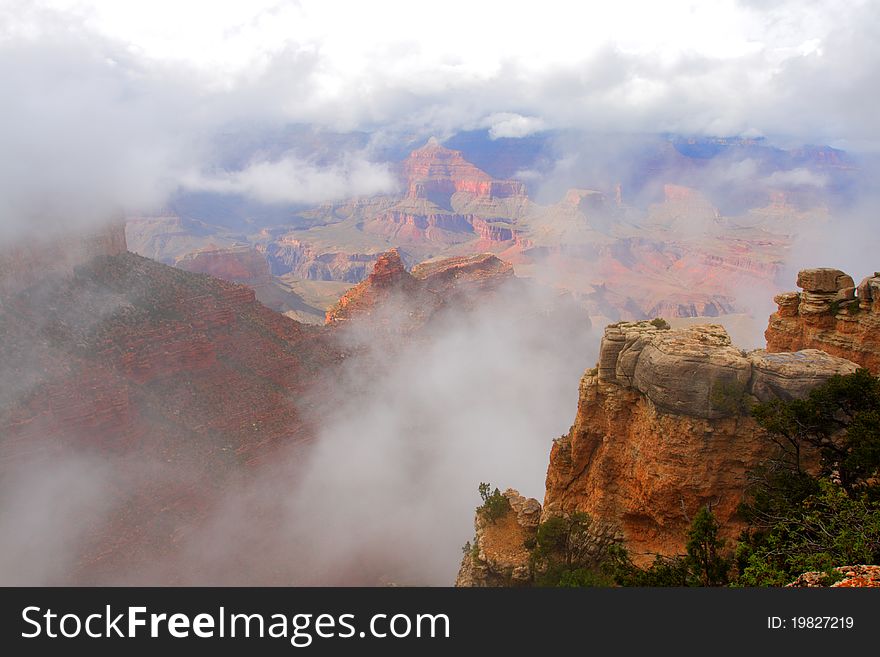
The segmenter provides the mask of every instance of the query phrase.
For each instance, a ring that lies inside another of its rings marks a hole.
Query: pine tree
[[[688,535],[686,546],[687,558],[690,571],[698,581],[700,586],[723,586],[728,584],[729,580],[730,561],[721,554],[725,543],[718,535],[720,525],[709,507],[703,506],[693,520]]]

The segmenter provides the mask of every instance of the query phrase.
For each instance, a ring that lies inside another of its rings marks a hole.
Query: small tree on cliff
[[[724,586],[728,584],[732,561],[723,554],[725,543],[718,536],[720,525],[709,507],[705,506],[700,510],[691,523],[686,544],[686,554],[673,556],[657,556],[653,564],[649,567],[642,569],[629,563],[627,567],[620,568],[615,574],[617,583],[623,586],[676,587]]]
[[[539,525],[531,553],[530,564],[534,580],[538,585],[571,587],[584,586],[609,586],[613,584],[616,570],[629,560],[621,547],[619,539],[610,526],[594,522],[589,514],[581,512],[571,512],[563,515],[551,517]]]
[[[491,484],[483,482],[478,485],[478,491],[483,502],[481,506],[477,508],[477,512],[494,524],[497,520],[504,516],[510,508],[509,501],[500,491],[497,487],[491,491]]]
[[[728,584],[731,561],[723,556],[724,542],[718,535],[720,525],[708,506],[703,506],[693,519],[686,544],[687,560],[691,576],[697,580],[700,586],[724,586]]]
[[[756,406],[752,412],[758,423],[767,430],[769,438],[780,448],[780,458],[775,465],[777,470],[783,469],[796,474],[803,473],[805,452],[817,450],[821,458],[821,475],[836,479],[847,493],[851,495],[869,487],[869,482],[876,477],[880,468],[880,381],[864,368],[849,375],[835,375],[809,393],[806,398],[789,401],[775,400]]]

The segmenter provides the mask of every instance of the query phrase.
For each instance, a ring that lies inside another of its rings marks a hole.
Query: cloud
[[[524,116],[514,113],[503,112],[490,115],[485,121],[485,125],[489,125],[489,135],[491,139],[508,138],[522,138],[541,131],[545,129],[544,121],[541,118]]]
[[[212,143],[222,134],[264,125],[312,124],[324,130],[363,131],[421,138],[485,126],[493,138],[519,138],[541,130],[582,130],[596,133],[657,132],[785,135],[812,143],[833,142],[855,151],[880,148],[880,128],[872,112],[874,89],[880,89],[880,43],[872,36],[880,26],[880,6],[862,2],[841,13],[821,4],[724,3],[710,11],[679,2],[658,9],[651,3],[622,3],[581,22],[569,3],[550,3],[540,10],[505,12],[510,28],[486,33],[484,26],[497,17],[489,7],[474,7],[470,22],[441,16],[430,35],[418,30],[423,17],[405,5],[389,6],[390,21],[377,20],[377,11],[351,5],[352,20],[341,26],[335,12],[318,3],[264,4],[252,11],[218,11],[200,24],[197,8],[180,14],[176,2],[158,2],[131,17],[112,3],[59,3],[10,3],[0,10],[0,87],[4,100],[0,160],[0,239],[11,239],[18,231],[87,223],[130,208],[159,205],[183,182],[240,190],[259,199],[310,201],[324,195],[387,189],[388,178],[368,154],[314,167],[306,155],[253,162],[247,170],[224,172],[212,158]]]
[[[827,177],[823,175],[809,170],[805,168],[796,168],[796,169],[781,171],[776,171],[766,178],[766,183],[771,186],[779,186],[786,187],[795,186],[824,187],[828,182]]]
[[[320,433],[305,463],[301,451],[292,450],[290,457],[223,499],[211,522],[190,538],[182,576],[193,582],[205,577],[236,578],[230,563],[251,583],[276,572],[300,584],[407,584],[452,585],[460,561],[462,545],[473,536],[473,511],[479,501],[476,491],[480,481],[519,488],[526,495],[542,498],[544,470],[552,439],[566,431],[576,410],[578,381],[585,368],[595,362],[598,344],[581,312],[542,314],[559,299],[551,289],[514,286],[496,296],[481,294],[475,311],[448,310],[413,341],[402,340],[392,326],[419,311],[404,299],[393,300],[376,310],[371,322],[350,325],[345,339],[353,355],[333,376],[333,386],[303,400]],[[245,543],[260,535],[260,550],[255,553]],[[271,528],[260,524],[262,518],[273,518]]]
[[[191,174],[183,180],[183,187],[189,190],[243,195],[267,204],[316,203],[339,200],[353,197],[393,192],[397,186],[397,181],[387,165],[373,163],[356,154],[348,154],[338,163],[319,167],[295,156],[288,156],[278,160],[253,162],[242,170]]]

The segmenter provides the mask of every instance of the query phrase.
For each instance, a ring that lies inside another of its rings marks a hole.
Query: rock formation
[[[723,327],[713,325],[661,331],[648,323],[610,325],[602,342],[598,371],[586,373],[581,382],[578,412],[572,431],[555,442],[551,452],[543,514],[580,510],[617,524],[636,560],[649,561],[654,553],[673,554],[681,551],[690,517],[702,506],[710,503],[728,539],[733,540],[742,526],[735,514],[746,484],[746,472],[769,454],[769,443],[762,439],[759,427],[744,411],[750,402],[800,396],[830,375],[855,371],[856,364],[813,350],[773,355],[760,350],[745,354],[733,347]]]
[[[880,587],[880,565],[853,565],[834,568],[841,578],[830,585],[825,583],[828,579],[827,574],[823,572],[808,572],[801,575],[787,587],[797,588],[803,587],[818,588],[828,586],[838,588],[871,588]]]
[[[508,489],[503,494],[509,504],[509,510],[500,518],[491,521],[479,512],[475,515],[475,539],[464,556],[455,585],[462,587],[510,586],[527,585],[530,579],[529,562],[529,552],[524,545],[530,539],[534,539],[540,519],[541,506],[536,499],[523,497],[515,489]]]
[[[497,230],[489,223],[493,218],[504,217],[509,221],[523,212],[529,206],[524,184],[513,180],[497,180],[464,159],[461,152],[445,148],[432,137],[426,145],[413,151],[401,167],[406,191],[403,199],[364,224],[364,231],[405,243],[431,243],[451,245],[472,240],[478,235],[481,240],[505,242],[514,239],[510,227]]]
[[[245,284],[255,289],[272,283],[272,273],[268,262],[265,256],[249,246],[239,246],[226,248],[208,248],[189,253],[178,258],[175,262],[175,266],[186,271],[201,273],[232,282]]]
[[[379,256],[370,276],[345,294],[334,307],[327,312],[327,324],[336,324],[358,317],[366,317],[378,310],[383,312],[382,321],[387,322],[393,318],[387,314],[397,308],[397,317],[405,328],[410,329],[421,325],[434,313],[451,304],[464,308],[481,294],[493,291],[503,284],[514,279],[513,267],[490,254],[439,259],[418,264],[408,273],[396,249]]]
[[[406,197],[412,199],[418,198],[430,200],[440,206],[448,206],[451,196],[457,192],[464,192],[476,196],[500,198],[526,195],[523,183],[512,180],[494,180],[491,176],[464,159],[461,152],[445,148],[433,136],[424,146],[413,151],[402,166],[407,185]]]
[[[747,472],[771,454],[771,444],[746,410],[751,403],[777,398],[789,399],[801,396],[832,375],[855,372],[857,364],[811,348],[793,353],[744,352],[734,347],[722,326],[710,325],[668,330],[644,321],[609,325],[602,340],[597,368],[587,371],[581,379],[577,415],[569,433],[555,440],[551,450],[541,520],[577,510],[617,529],[635,563],[646,566],[657,555],[682,554],[690,520],[701,507],[709,504],[721,525],[723,538],[733,543],[744,525],[736,513],[747,484]],[[494,585],[511,581],[522,559],[514,555],[506,560],[493,558],[485,551],[482,540],[496,540],[496,534],[512,537],[515,529],[509,522],[499,528],[484,526],[477,518],[477,543],[471,556],[465,555],[459,579],[460,585]]]
[[[774,299],[778,306],[777,312],[771,315],[765,335],[769,352],[790,351],[807,348],[815,348],[850,360],[867,368],[875,374],[880,373],[880,272],[865,278],[857,286],[849,275],[837,269],[820,268],[801,270],[796,281],[802,292],[790,292],[777,295]]]

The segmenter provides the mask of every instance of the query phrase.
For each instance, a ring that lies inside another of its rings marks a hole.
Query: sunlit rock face
[[[387,312],[395,301],[406,306],[407,317],[402,321],[414,328],[426,321],[434,312],[451,303],[460,302],[463,306],[479,301],[480,294],[490,294],[500,286],[514,280],[513,267],[491,254],[445,258],[418,264],[408,273],[397,251],[393,250],[379,256],[370,276],[345,294],[327,313],[327,324],[337,324],[358,317],[369,317],[379,310]]]
[[[654,553],[673,554],[682,552],[689,519],[702,506],[710,503],[729,540],[734,540],[743,524],[735,512],[747,486],[746,473],[769,454],[771,445],[746,410],[749,403],[759,400],[799,397],[832,375],[853,372],[856,364],[811,349],[792,354],[744,353],[733,347],[720,326],[700,326],[677,330],[661,330],[645,323],[609,327],[603,340],[598,371],[586,373],[581,382],[578,411],[571,431],[553,443],[548,471],[543,515],[579,510],[617,525],[638,562],[650,563]]]

